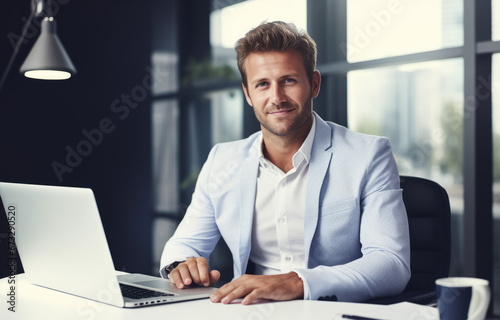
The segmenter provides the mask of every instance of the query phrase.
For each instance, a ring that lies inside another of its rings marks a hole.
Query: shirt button
[[[288,255],[285,257],[285,261],[288,262],[290,262],[292,259],[292,257]]]
[[[285,216],[284,216],[278,219],[279,224],[280,223],[284,223],[286,220]]]

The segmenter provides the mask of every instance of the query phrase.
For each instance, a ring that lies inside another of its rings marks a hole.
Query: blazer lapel
[[[244,274],[246,270],[251,249],[251,237],[255,204],[258,168],[259,166],[258,156],[255,156],[242,163],[243,167],[241,172],[239,184],[240,188],[239,200],[240,206],[239,226],[233,226],[240,229],[240,235],[239,252],[236,258],[240,260],[235,262],[235,266],[240,267],[240,275]]]
[[[333,130],[328,124],[315,114],[316,120],[316,132],[311,153],[311,157],[309,165],[306,200],[306,204],[304,220],[304,244],[306,263],[308,267],[311,243],[317,226],[318,218],[320,195],[322,184],[329,167],[332,155],[331,149],[333,137]]]

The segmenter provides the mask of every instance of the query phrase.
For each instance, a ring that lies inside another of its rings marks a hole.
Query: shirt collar
[[[314,139],[316,126],[316,121],[314,115],[313,116],[313,122],[309,133],[302,145],[297,152],[293,157],[292,160],[295,167],[302,161],[302,157],[308,163],[309,163]],[[301,156],[298,155],[301,154]]]
[[[301,146],[297,152],[293,156],[292,160],[294,167],[298,167],[303,160],[309,163],[311,155],[312,148],[314,140],[316,125],[316,120],[313,114],[313,122],[310,130],[306,138]],[[263,150],[263,136],[261,135],[259,142],[259,156],[260,164],[267,167],[269,163],[267,159],[264,157]]]

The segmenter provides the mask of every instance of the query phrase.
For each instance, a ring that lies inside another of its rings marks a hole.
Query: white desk
[[[119,319],[147,320],[160,319],[166,319],[183,320],[187,319],[248,320],[265,320],[278,319],[289,320],[298,319],[337,320],[336,314],[352,314],[387,320],[439,320],[438,311],[434,308],[409,304],[401,304],[389,306],[320,301],[305,301],[299,300],[284,302],[272,302],[243,306],[239,304],[222,305],[212,303],[207,299],[146,307],[134,309],[123,309],[95,302],[33,285],[24,280],[24,275],[16,275],[16,313],[7,310],[10,305],[7,302],[9,290],[8,278],[0,279],[0,319],[24,319],[33,320],[38,319],[63,320],[82,319],[104,319],[108,320]]]

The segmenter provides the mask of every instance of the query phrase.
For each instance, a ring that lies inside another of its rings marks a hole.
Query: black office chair
[[[421,304],[428,304],[435,301],[435,279],[448,276],[450,264],[451,244],[451,216],[448,194],[439,184],[426,179],[407,176],[400,176],[400,183],[403,193],[403,200],[408,214],[410,238],[411,258],[411,278],[404,291],[396,296],[375,299],[367,301],[368,303],[389,304],[405,301]]]

